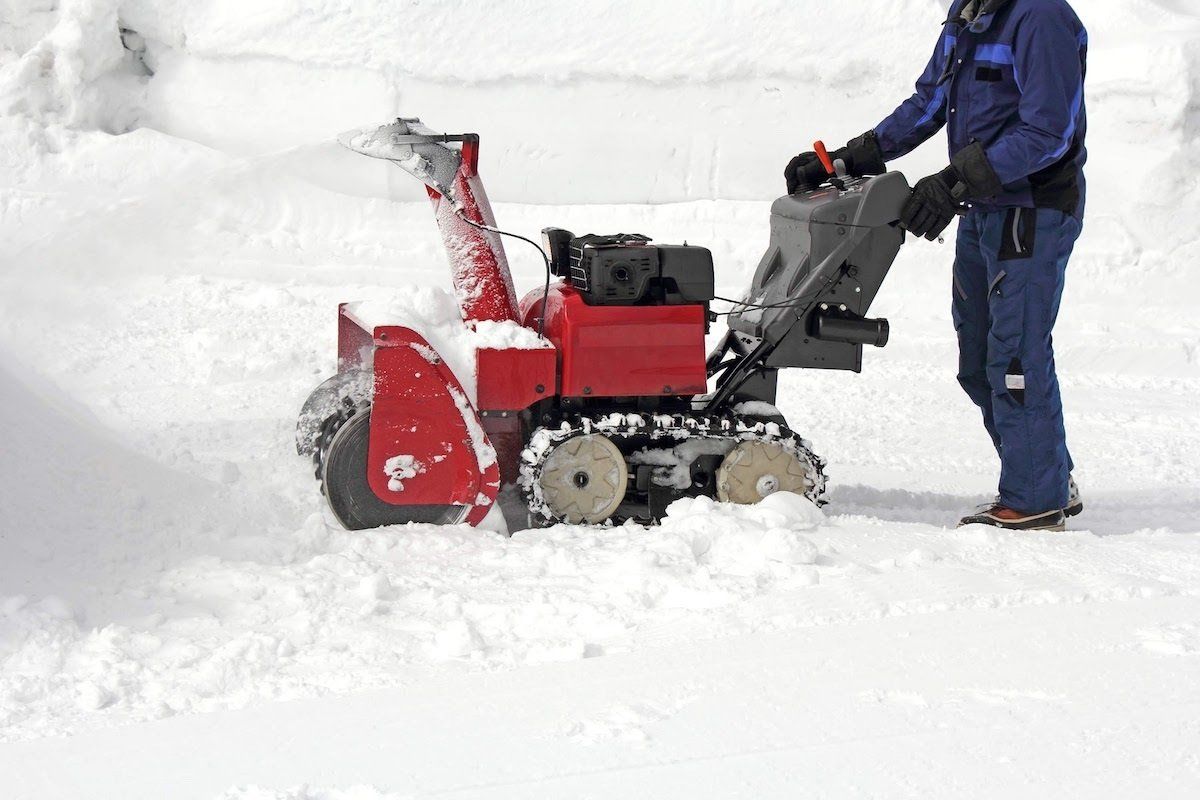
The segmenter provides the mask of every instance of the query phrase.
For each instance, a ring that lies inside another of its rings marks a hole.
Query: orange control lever
[[[830,175],[835,175],[835,169],[832,161],[826,147],[822,141],[819,140],[814,143],[814,150],[826,171]]]

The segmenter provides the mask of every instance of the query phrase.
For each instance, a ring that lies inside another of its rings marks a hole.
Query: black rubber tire
[[[367,463],[370,411],[362,411],[351,416],[336,429],[323,453],[321,477],[324,494],[334,515],[343,526],[350,530],[361,530],[408,523],[453,524],[459,521],[465,510],[463,506],[443,505],[395,505],[384,502],[370,488],[367,477]]]

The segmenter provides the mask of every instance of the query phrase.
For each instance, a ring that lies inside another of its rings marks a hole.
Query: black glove
[[[982,143],[974,139],[970,144],[953,155],[950,165],[940,172],[919,181],[901,212],[900,225],[915,235],[922,236],[932,241],[940,235],[968,199],[976,200],[987,199],[999,193],[1003,188],[1000,178],[992,166]]]
[[[940,172],[924,178],[917,182],[901,211],[900,225],[916,236],[922,236],[931,241],[935,240],[951,222],[965,197],[966,187],[955,168],[950,166]]]
[[[887,170],[875,132],[871,130],[849,141],[846,146],[831,153],[831,161],[842,160],[849,175],[857,177],[884,174]]]
[[[794,194],[799,190],[805,190],[817,187],[830,176],[814,151],[809,151],[796,156],[790,161],[785,169],[785,177],[788,195]]]
[[[848,142],[846,146],[830,153],[830,159],[835,162],[840,159],[843,163],[847,174],[857,177],[883,174],[886,170],[881,150],[878,143],[873,129]],[[789,194],[794,194],[799,189],[816,188],[830,176],[814,152],[809,151],[801,154],[792,159],[785,170],[785,176]]]

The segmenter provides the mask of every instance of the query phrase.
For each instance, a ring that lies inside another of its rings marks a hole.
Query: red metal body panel
[[[553,396],[556,392],[557,352],[551,347],[537,349],[481,349],[477,351],[477,406],[486,411],[519,411],[546,397]]]
[[[367,464],[368,482],[373,492],[383,501],[398,505],[452,504],[471,507],[465,521],[477,525],[487,514],[499,491],[500,479],[495,451],[459,381],[422,336],[401,326],[382,326],[374,329],[374,382]],[[398,465],[388,461],[401,456],[412,457],[408,466],[414,475],[398,477]],[[357,324],[352,316],[343,314],[344,323]]]
[[[483,428],[496,451],[502,485],[513,485],[518,481],[521,461],[521,453],[526,446],[519,417],[517,412],[494,412],[482,415],[481,420]]]
[[[472,227],[457,214],[458,209],[469,221],[495,227],[496,220],[477,170],[478,144],[467,143],[463,148],[461,163],[451,188],[455,199],[447,198],[431,187],[427,187],[450,264],[453,283],[463,317],[467,321],[493,320],[517,320],[517,300],[504,249],[498,234]]]
[[[502,480],[515,482],[523,443],[519,412],[547,397],[624,397],[703,394],[708,388],[704,349],[706,309],[703,305],[651,306],[589,306],[570,285],[554,285],[546,298],[545,334],[555,347],[535,350],[485,349],[476,354],[479,414],[458,380],[424,338],[404,326],[367,327],[343,305],[339,310],[338,348],[339,370],[373,367],[374,378],[367,460],[368,484],[381,501],[397,505],[462,505],[470,508],[466,522],[478,525],[496,501]],[[478,142],[468,139],[463,143],[461,161],[452,181],[425,182],[451,266],[454,287],[464,321],[514,320],[536,330],[542,311],[543,291],[531,292],[519,308],[500,236],[467,223],[495,227],[494,215],[478,174]]]
[[[568,397],[591,397],[673,395],[698,395],[708,390],[704,346],[705,326],[705,308],[699,305],[653,306],[588,306],[573,287],[563,284],[551,286],[547,302],[545,333],[559,351],[559,394]],[[541,312],[542,290],[528,294],[522,304],[525,326],[534,327]]]

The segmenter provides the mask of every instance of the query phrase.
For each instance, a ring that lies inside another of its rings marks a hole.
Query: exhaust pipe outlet
[[[883,347],[887,344],[891,327],[886,319],[869,319],[860,317],[850,312],[820,312],[815,316],[814,331],[815,338],[826,341]]]

